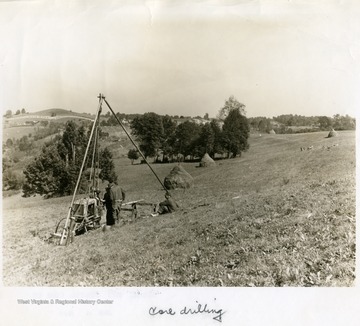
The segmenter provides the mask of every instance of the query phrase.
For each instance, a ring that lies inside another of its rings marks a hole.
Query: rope
[[[101,94],[101,96],[104,101],[114,116],[118,123],[122,128],[132,143],[143,159],[148,166],[159,182],[164,190],[168,193],[168,191],[158,176],[150,165],[141,151],[137,145],[133,140],[131,136],[121,122],[105,98],[106,97]]]

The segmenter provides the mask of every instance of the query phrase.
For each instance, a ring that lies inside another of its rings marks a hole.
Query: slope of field
[[[3,128],[3,133],[2,138],[4,143],[7,139],[19,139],[23,137],[24,136],[29,136],[29,134],[34,135],[38,127],[36,126],[22,126],[20,127],[15,127],[7,128]]]
[[[217,167],[199,168],[194,164],[182,164],[194,178],[194,187],[185,191],[174,191],[173,195],[181,206],[181,210],[171,215],[141,218],[137,222],[115,227],[106,233],[98,229],[76,237],[74,242],[65,248],[44,240],[53,231],[57,220],[66,214],[71,197],[44,200],[38,197],[29,198],[11,197],[3,200],[3,281],[5,286],[353,286],[355,277],[355,132],[340,132],[338,138],[326,138],[327,132],[309,134],[254,136],[250,138],[250,150],[239,158],[219,161]],[[146,165],[132,165],[128,159],[120,158],[115,161],[121,184],[127,191],[127,200],[143,199],[154,202],[162,200],[164,192],[154,176]],[[163,180],[174,164],[151,165]],[[300,147],[313,148],[300,152]]]
[[[69,120],[77,121],[88,120],[90,121],[94,119],[94,115],[86,113],[81,113],[73,112],[68,110],[60,109],[48,109],[32,113],[28,113],[24,114],[14,115],[10,117],[5,117],[3,121],[3,139],[5,140],[8,138],[13,138],[17,139],[34,132],[38,127],[37,123],[41,121],[48,121],[65,122]]]

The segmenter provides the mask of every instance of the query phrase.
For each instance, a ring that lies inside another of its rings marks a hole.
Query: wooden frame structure
[[[98,183],[95,182],[97,171],[96,173],[97,168],[95,166],[96,156],[96,152],[98,144],[99,130],[99,122],[103,103],[105,103],[134,146],[166,192],[168,192],[164,185],[146,159],[146,158],[141,151],[106,100],[104,95],[100,93],[98,97],[99,101],[98,109],[96,115],[92,128],[80,170],[66,218],[61,219],[57,225],[55,231],[52,235],[60,238],[59,244],[64,246],[73,241],[75,235],[87,230],[99,227],[99,223],[101,219],[101,200],[95,196],[97,196],[95,191],[98,187]],[[88,197],[76,201],[75,198],[78,191],[87,158],[92,140],[94,140],[94,149],[92,159],[92,166],[89,178],[93,180],[92,193],[93,198]],[[144,202],[142,200],[121,204],[121,211],[132,211],[132,220],[136,220],[138,216],[137,205],[152,205]],[[92,208],[89,207],[94,205],[93,212],[91,212]],[[81,206],[81,213],[78,212]]]

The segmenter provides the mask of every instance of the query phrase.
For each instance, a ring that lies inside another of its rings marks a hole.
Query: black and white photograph
[[[0,2],[0,102],[2,121],[2,184],[0,320],[6,325],[34,324],[41,325],[100,325],[318,325],[359,324],[356,254],[356,169],[357,118],[360,102],[360,2],[349,0],[197,0],[179,1],[15,0]]]

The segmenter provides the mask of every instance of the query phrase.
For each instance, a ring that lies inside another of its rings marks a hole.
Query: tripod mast
[[[86,149],[81,167],[79,173],[75,188],[73,194],[72,200],[69,208],[66,220],[64,229],[63,229],[60,241],[60,245],[67,245],[67,244],[69,240],[72,236],[72,232],[74,227],[74,220],[72,219],[71,218],[73,206],[78,189],[85,164],[88,154],[91,142],[102,110],[102,105],[103,99],[99,94],[99,104],[98,109],[92,128],[88,143]]]

